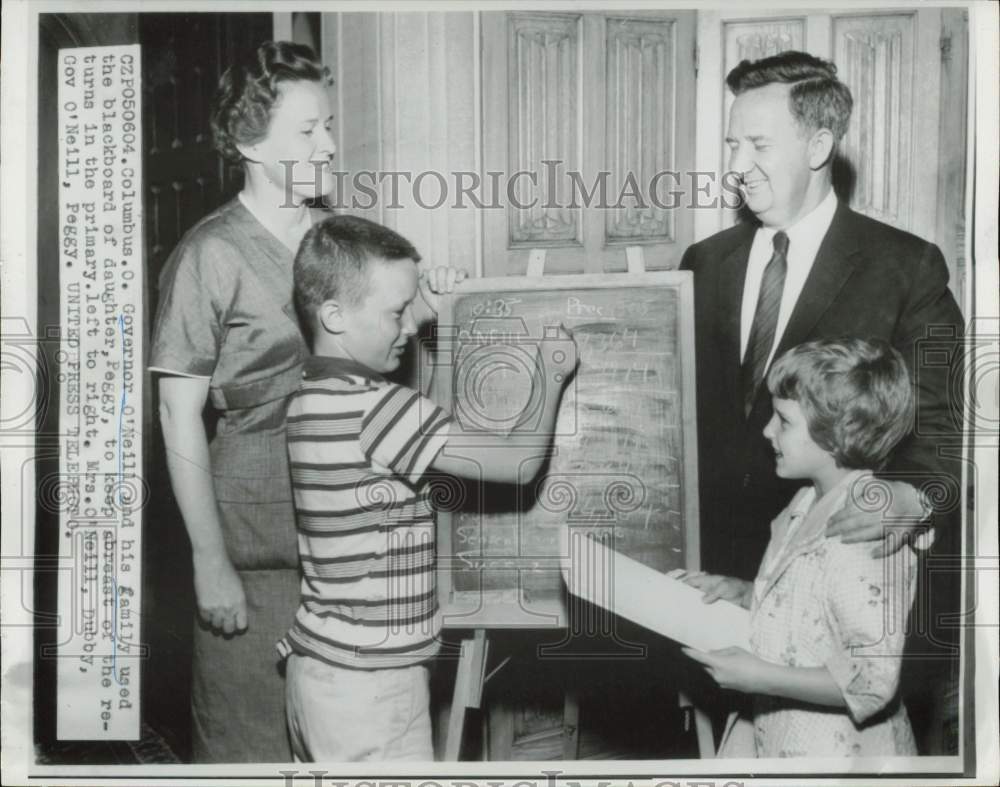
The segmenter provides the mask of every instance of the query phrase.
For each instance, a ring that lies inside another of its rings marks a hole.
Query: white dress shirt
[[[832,187],[825,198],[808,214],[791,227],[784,229],[789,241],[787,256],[787,269],[774,339],[768,358],[767,368],[773,359],[774,351],[780,340],[813,264],[820,245],[832,222],[837,206],[837,199]],[[763,272],[773,254],[773,238],[777,231],[771,228],[759,227],[756,232],[751,248],[744,287],[741,313],[740,358],[744,357],[756,309]]]

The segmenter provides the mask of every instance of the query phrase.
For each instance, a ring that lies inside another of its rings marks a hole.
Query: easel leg
[[[578,694],[571,688],[566,691],[564,703],[563,742],[563,751],[562,755],[564,760],[576,760],[579,756],[580,708]]]
[[[476,630],[473,637],[462,641],[458,668],[449,719],[445,750],[445,761],[457,761],[460,755],[466,708],[479,708],[481,702],[482,690],[488,647],[485,630]]]
[[[694,705],[685,692],[679,692],[678,697],[679,706],[683,709],[691,708],[694,716],[696,736],[698,743],[699,755],[700,759],[709,759],[715,757],[714,741],[711,721],[708,715],[700,708]]]

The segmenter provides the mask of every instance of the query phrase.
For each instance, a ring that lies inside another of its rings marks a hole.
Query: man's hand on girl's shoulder
[[[857,484],[849,491],[844,507],[831,517],[826,531],[828,537],[840,537],[842,543],[849,544],[870,541],[883,541],[872,549],[872,557],[879,558],[893,554],[907,544],[913,543],[919,546],[921,534],[927,531],[928,521],[932,512],[925,504],[916,488],[910,484],[899,481],[892,481],[871,477],[866,484]]]

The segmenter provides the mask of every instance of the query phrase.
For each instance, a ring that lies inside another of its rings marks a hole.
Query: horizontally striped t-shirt
[[[314,356],[306,361],[303,381],[289,402],[287,436],[302,569],[301,601],[293,626],[277,647],[284,657],[293,651],[341,666],[370,669],[409,666],[436,654],[441,621],[435,586],[435,520],[424,473],[447,441],[450,419],[445,412],[414,390],[385,381],[379,374],[351,360]]]

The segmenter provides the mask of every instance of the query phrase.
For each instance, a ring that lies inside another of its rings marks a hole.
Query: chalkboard
[[[581,363],[563,395],[556,426],[555,452],[534,482],[525,486],[470,482],[440,497],[438,523],[439,586],[446,625],[458,627],[562,627],[567,625],[565,591],[559,569],[565,552],[564,527],[611,535],[613,548],[659,571],[697,567],[698,551],[692,279],[688,272],[470,279],[444,301],[438,322],[434,395],[467,430],[508,432],[521,417],[532,417],[538,404],[532,385],[539,341],[561,323],[574,334]]]

